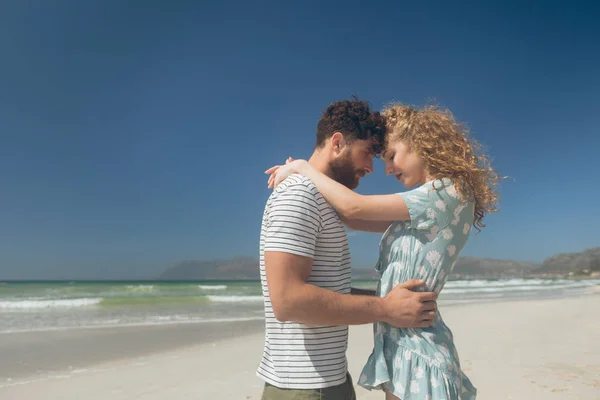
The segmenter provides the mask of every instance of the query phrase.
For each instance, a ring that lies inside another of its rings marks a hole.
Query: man
[[[355,396],[351,378],[347,370],[346,354],[348,335],[348,325],[363,324],[383,321],[399,327],[426,327],[431,325],[435,312],[435,293],[411,291],[420,285],[421,281],[410,281],[396,287],[384,298],[373,296],[374,292],[361,291],[350,288],[351,274],[350,255],[344,226],[335,211],[324,199],[309,179],[300,175],[292,175],[275,188],[266,205],[262,222],[260,246],[260,268],[266,320],[264,353],[256,374],[265,381],[262,400],[309,399],[328,399],[353,400]],[[380,150],[385,134],[385,122],[379,113],[371,111],[368,103],[353,99],[332,103],[324,112],[318,124],[316,147],[309,161],[314,167],[351,189],[355,189],[362,177],[373,171],[373,158]],[[390,224],[374,221],[345,221],[348,226],[378,232],[382,231]]]

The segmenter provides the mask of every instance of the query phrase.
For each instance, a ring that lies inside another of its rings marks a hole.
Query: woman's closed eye
[[[390,161],[393,159],[394,155],[394,153],[388,150],[387,151],[383,151],[380,156],[380,158],[384,161]]]

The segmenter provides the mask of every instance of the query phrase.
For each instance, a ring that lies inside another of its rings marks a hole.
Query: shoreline
[[[264,319],[244,321],[172,324],[166,325],[79,328],[59,330],[6,333],[0,335],[0,389],[8,382],[15,382],[62,371],[77,370],[104,363],[127,359],[145,357],[214,342],[218,342],[264,331]]]
[[[255,277],[239,278],[192,279],[89,279],[4,279],[0,278],[0,284],[45,283],[122,283],[154,284],[185,283],[195,284],[196,283],[225,283],[248,282],[260,282],[260,276]],[[538,279],[557,280],[561,279],[572,280],[589,280],[600,279],[600,275],[594,276],[595,271],[589,274],[573,275],[568,275],[570,272],[562,272],[554,274],[510,275],[455,275],[450,277],[448,281],[490,280],[491,281],[498,280],[527,279]],[[352,281],[370,281],[377,282],[379,278],[377,276],[369,277],[361,275],[356,276],[352,275]],[[374,267],[358,267],[354,269],[362,272],[374,270]]]
[[[69,400],[132,399],[156,400],[167,398],[237,399],[259,400],[264,383],[255,374],[263,350],[264,338],[264,319],[245,323],[215,323],[93,329],[56,332],[0,335],[0,399],[26,399],[58,398]],[[600,293],[562,298],[536,299],[517,299],[439,306],[443,318],[454,334],[463,369],[478,390],[481,399],[575,400],[600,398],[600,321],[596,317],[600,312]],[[350,327],[348,355],[349,370],[355,383],[372,348],[372,324]],[[381,391],[369,391],[355,385],[359,400],[382,400]],[[16,378],[4,379],[8,371]]]
[[[164,327],[186,325],[216,324],[225,323],[243,323],[257,321],[264,321],[264,317],[242,317],[238,318],[202,320],[177,321],[165,322],[147,322],[111,324],[98,324],[75,326],[50,327],[27,329],[20,329],[0,331],[0,340],[2,335],[23,334],[30,334],[52,332],[59,332],[85,330],[108,329],[146,328],[159,327]]]

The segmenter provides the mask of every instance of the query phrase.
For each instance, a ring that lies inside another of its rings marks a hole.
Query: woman
[[[484,226],[483,219],[486,214],[497,210],[497,194],[495,190],[498,178],[485,155],[480,153],[476,142],[469,139],[468,133],[449,111],[430,106],[420,109],[395,104],[384,111],[387,127],[385,149],[382,156],[387,174],[392,174],[407,188],[419,187],[403,193],[384,195],[360,195],[314,169],[304,160],[291,161],[284,166],[276,166],[268,170],[270,187],[275,186],[292,173],[299,173],[311,179],[324,197],[351,228],[354,221],[386,221],[386,229],[380,243],[380,253],[376,268],[380,277],[377,294],[383,297],[397,284],[410,279],[423,279],[428,288],[439,294],[448,278],[461,251],[469,238],[472,225],[478,230]],[[358,384],[368,389],[382,389],[386,394],[386,400],[475,399],[477,391],[462,371],[451,332],[438,312],[433,325],[428,328],[397,328],[382,322],[374,323],[375,344],[373,350],[363,369]]]

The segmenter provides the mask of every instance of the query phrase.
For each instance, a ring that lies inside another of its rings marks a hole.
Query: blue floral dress
[[[410,212],[410,221],[397,221],[391,224],[380,241],[380,255],[376,268],[380,277],[377,294],[383,298],[396,284],[412,279],[423,279],[426,283],[426,289],[439,293],[446,282],[460,252],[468,240],[474,217],[474,203],[461,201],[451,180],[445,179],[428,182],[416,189],[398,194],[404,198]],[[368,390],[385,388],[403,400],[472,400],[476,398],[477,391],[461,369],[452,334],[438,312],[431,327],[401,329],[382,322],[374,323],[374,347],[357,383]]]

